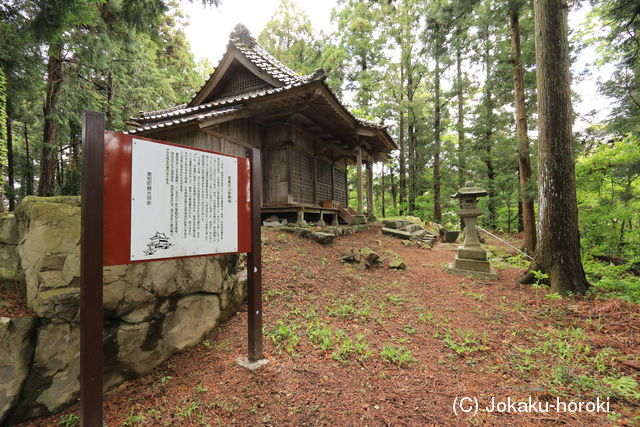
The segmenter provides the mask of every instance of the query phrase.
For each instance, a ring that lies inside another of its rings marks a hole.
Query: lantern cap
[[[483,188],[477,187],[473,181],[466,181],[464,187],[459,189],[457,193],[451,195],[452,198],[473,197],[480,197],[487,196],[488,193]]]

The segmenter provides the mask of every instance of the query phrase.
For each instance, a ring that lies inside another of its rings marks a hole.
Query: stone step
[[[411,240],[413,237],[411,233],[406,231],[399,230],[385,227],[384,228],[383,226],[382,231],[383,234],[406,240]]]

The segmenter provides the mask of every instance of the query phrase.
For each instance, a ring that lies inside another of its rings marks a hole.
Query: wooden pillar
[[[367,203],[367,215],[369,218],[374,217],[373,190],[373,166],[371,162],[366,162],[366,181]]]
[[[291,145],[288,144],[286,148],[287,162],[287,189],[288,193],[287,198],[287,202],[290,203],[294,202],[293,195],[293,185],[292,181],[293,177],[292,170],[293,165],[292,164],[292,160]]]
[[[356,146],[356,155],[357,177],[357,204],[358,202],[357,211],[358,215],[363,213],[363,190],[362,167],[362,150],[360,146]]]
[[[314,184],[313,193],[313,198],[314,204],[321,202],[318,198],[318,183],[317,162],[317,158],[314,154],[313,161],[313,180]]]

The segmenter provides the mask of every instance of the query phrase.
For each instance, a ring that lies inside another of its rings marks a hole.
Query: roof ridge
[[[283,83],[287,83],[287,82],[265,68],[250,55],[245,50],[250,50],[262,57],[261,59],[268,61],[271,65],[276,67],[281,73],[287,74],[289,78],[301,79],[303,76],[297,73],[276,58],[262,46],[256,40],[244,24],[239,23],[230,34],[230,42],[244,54],[251,62]]]

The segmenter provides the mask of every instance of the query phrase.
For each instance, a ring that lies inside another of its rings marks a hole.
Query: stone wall
[[[39,198],[28,197],[16,208],[15,215],[6,214],[0,217],[0,285],[16,290],[23,295],[35,315],[16,318],[0,317],[0,425],[55,412],[76,401],[79,394],[79,345],[80,201],[78,197]],[[245,298],[247,277],[237,254],[104,267],[104,315],[105,391],[126,380],[148,372],[174,353],[196,344],[219,323],[234,313]]]

